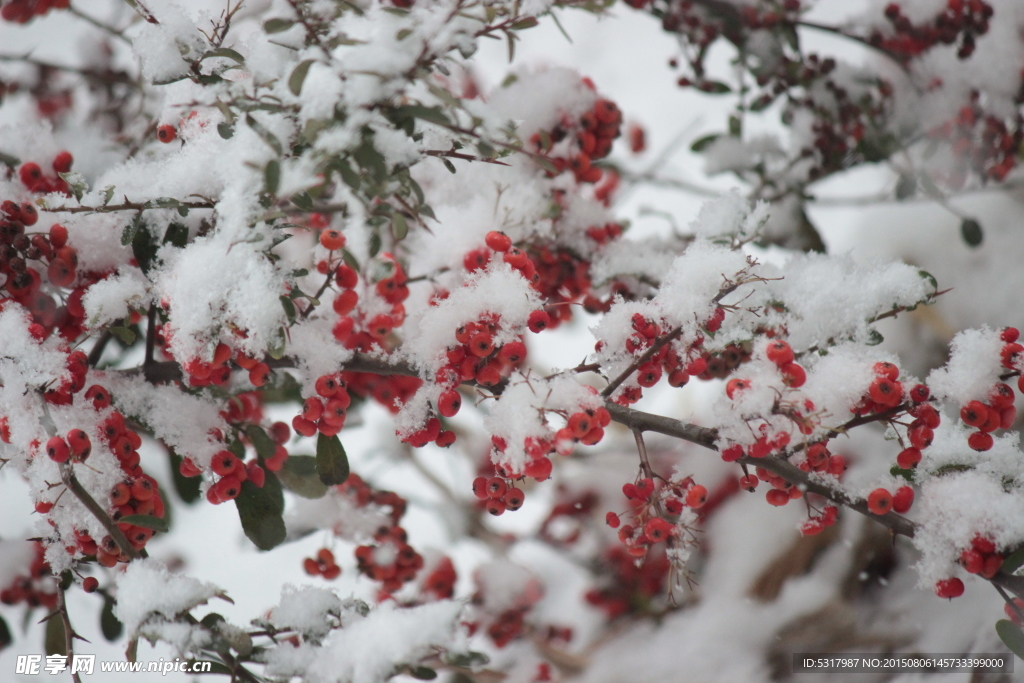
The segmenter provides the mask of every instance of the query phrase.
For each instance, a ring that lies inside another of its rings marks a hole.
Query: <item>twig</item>
[[[159,200],[144,202],[131,202],[126,199],[122,204],[111,204],[100,206],[85,206],[71,207],[61,206],[51,207],[45,205],[44,209],[49,212],[62,212],[71,214],[92,212],[97,213],[112,213],[122,211],[140,211],[156,209],[175,209],[179,208],[194,209],[216,209],[214,202],[178,202],[170,206],[160,206],[152,203]]]
[[[70,464],[64,462],[60,467],[61,479],[68,489],[87,509],[101,524],[110,535],[123,553],[132,559],[137,559],[148,556],[145,550],[140,551],[135,549],[106,512],[80,483],[77,479]]]
[[[95,367],[99,362],[107,345],[112,338],[112,333],[108,330],[104,330],[101,336],[94,344],[88,356],[87,361],[90,367]]]
[[[144,367],[152,365],[156,334],[156,305],[151,302],[147,315],[147,320],[148,324],[147,328],[145,354],[143,363]]]
[[[86,642],[85,639],[75,633],[72,627],[69,614],[67,608],[64,590],[59,584],[57,588],[58,605],[57,610],[62,620],[64,631],[64,639],[66,662],[70,667],[73,657],[73,653],[74,649],[73,642],[75,638],[79,638]],[[81,683],[81,679],[78,672],[72,670],[71,674],[73,683]]]
[[[98,28],[121,40],[130,45],[131,41],[125,37],[121,31],[94,18],[82,12],[74,6],[69,6],[68,10],[71,14],[80,18]]]

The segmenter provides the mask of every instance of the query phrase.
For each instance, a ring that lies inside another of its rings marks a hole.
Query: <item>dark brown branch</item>
[[[90,367],[94,367],[98,364],[107,345],[111,339],[112,335],[109,330],[105,330],[100,337],[94,344],[88,356],[88,360],[87,361]]]
[[[64,641],[66,660],[67,665],[70,667],[73,657],[74,646],[73,642],[76,637],[81,638],[73,630],[66,604],[65,591],[59,584],[57,588],[58,605],[57,609],[62,621],[64,632]],[[78,673],[73,671],[71,675],[73,683],[81,683],[81,679]]]
[[[61,478],[63,482],[71,492],[101,524],[110,535],[123,553],[132,559],[136,559],[147,556],[146,552],[137,550],[131,544],[106,512],[80,483],[74,473],[71,465],[65,463],[60,466]]]
[[[175,209],[179,208],[194,209],[215,209],[215,204],[207,201],[201,202],[178,202],[172,206],[159,206],[152,202],[132,202],[127,200],[119,204],[111,204],[100,206],[84,206],[72,207],[60,206],[52,207],[48,206],[44,207],[47,212],[82,213],[111,213],[123,211],[140,211],[156,209]]]

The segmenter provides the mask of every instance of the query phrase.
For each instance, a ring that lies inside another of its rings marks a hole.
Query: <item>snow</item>
[[[362,618],[354,619],[342,629],[333,631],[320,647],[308,644],[298,646],[280,645],[267,654],[267,673],[276,676],[300,676],[311,683],[377,683],[389,679],[397,664],[416,661],[436,647],[443,647],[451,641],[454,622],[463,607],[459,602],[444,601],[400,610],[391,603],[384,603]]]
[[[271,610],[268,620],[276,628],[283,630],[291,630],[301,633],[304,637],[320,640],[327,635],[341,616],[342,602],[332,590],[307,586],[301,588],[286,584],[282,590],[282,595],[279,604]]]
[[[186,576],[171,574],[163,564],[154,559],[138,559],[128,564],[125,570],[117,579],[118,599],[113,613],[123,624],[128,633],[135,634],[151,620],[173,620],[179,615],[207,602],[210,598],[223,595],[221,590],[211,584]]]

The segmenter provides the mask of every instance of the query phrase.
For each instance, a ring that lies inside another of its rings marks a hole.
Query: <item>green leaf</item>
[[[84,177],[80,174],[73,171],[57,173],[59,177],[66,182],[76,199],[80,201],[86,189],[86,183]]]
[[[409,28],[403,28],[396,33],[396,41],[399,42],[403,41],[406,38],[413,33],[413,30]]]
[[[909,482],[914,482],[914,471],[910,469],[903,469],[895,465],[890,468],[890,475],[895,476],[901,477],[905,479]]]
[[[228,58],[240,64],[244,64],[246,59],[238,52],[230,48],[222,47],[207,52],[202,58],[203,59],[217,57]]]
[[[20,159],[12,155],[0,152],[0,162],[7,166],[13,170],[17,170],[21,163]]]
[[[437,673],[434,669],[424,666],[418,666],[410,669],[409,674],[414,678],[420,680],[432,680],[437,678]]]
[[[165,520],[155,516],[151,515],[134,514],[125,516],[119,519],[117,523],[126,523],[160,532],[167,532],[169,528]]]
[[[317,473],[321,482],[328,486],[342,484],[347,480],[350,472],[347,456],[338,436],[328,437],[321,433],[318,437],[317,443],[316,466]]]
[[[981,224],[977,220],[970,218],[964,218],[960,227],[962,237],[965,243],[972,248],[980,245],[983,240],[983,233]]]
[[[284,357],[286,346],[286,337],[283,329],[279,329],[277,334],[272,338],[268,347],[268,354],[277,361]]]
[[[482,157],[492,159],[496,156],[497,152],[494,147],[484,140],[480,140],[476,146]]]
[[[690,150],[697,153],[704,151],[723,134],[717,133],[712,133],[696,139],[690,146]]]
[[[310,499],[318,499],[326,495],[328,488],[319,478],[315,457],[307,455],[292,455],[286,459],[282,468],[277,475],[285,488],[302,497]]]
[[[352,253],[346,249],[342,249],[342,257],[346,265],[347,265],[358,273],[361,272],[360,266],[358,261]]]
[[[525,30],[537,26],[539,22],[536,17],[529,16],[515,21],[510,28],[513,30]]]
[[[104,188],[102,192],[103,198],[103,206],[106,206],[111,200],[115,191],[115,185],[109,185]]]
[[[266,459],[273,457],[276,451],[277,445],[267,434],[265,430],[259,426],[254,424],[250,424],[245,427],[245,434],[249,439],[259,456]]]
[[[296,309],[292,300],[286,296],[279,297],[289,323],[294,323],[296,319]]]
[[[0,615],[0,650],[4,649],[13,642],[13,639],[7,622]]]
[[[444,126],[451,126],[452,123],[440,107],[429,107],[418,104],[412,105],[404,105],[395,108],[392,113],[392,118],[398,122],[405,119],[412,118],[417,118]]]
[[[878,331],[874,329],[870,329],[868,332],[868,340],[866,341],[866,345],[871,346],[875,346],[880,344],[884,341],[884,337]]]
[[[1004,644],[1019,658],[1024,659],[1024,631],[1018,626],[1011,621],[1004,619],[997,621],[995,628],[997,633]]]
[[[226,620],[224,616],[215,612],[211,612],[206,615],[200,620],[200,624],[208,629],[214,630],[221,624],[226,623]]]
[[[701,91],[710,94],[723,94],[733,92],[730,86],[722,82],[710,80],[704,81],[698,86]]]
[[[183,457],[171,449],[169,452],[170,463],[174,487],[178,495],[185,503],[190,504],[199,499],[201,495],[200,485],[201,481],[201,477],[186,477],[181,474],[180,469]]]
[[[266,34],[274,34],[283,32],[291,28],[296,22],[287,19],[275,18],[264,21],[263,28]]]
[[[304,81],[314,60],[304,60],[294,69],[288,79],[288,86],[290,91],[296,96],[300,96]]]
[[[379,233],[374,232],[370,237],[368,248],[368,252],[371,257],[375,257],[381,249],[382,243]]]
[[[1000,570],[1008,574],[1012,574],[1023,565],[1024,567],[1024,545],[1022,547],[1008,556],[1004,561]]]
[[[165,244],[169,243],[176,247],[182,248],[186,246],[189,235],[189,230],[187,226],[181,223],[173,222],[169,224],[164,236],[163,243]]]
[[[119,340],[126,346],[130,346],[136,341],[136,335],[130,328],[119,326],[108,328],[109,332]]]
[[[928,280],[933,288],[933,289],[938,290],[938,284],[937,280],[930,272],[923,270],[919,270],[918,273],[921,277]]]
[[[303,191],[295,194],[290,198],[291,202],[304,211],[312,211],[314,208],[314,203],[308,192]]]
[[[456,174],[456,169],[450,160],[446,158],[442,157],[441,160],[448,171],[452,174]]]
[[[138,233],[144,228],[145,224],[141,213],[133,217],[131,221],[123,229],[120,242],[122,246],[127,246],[133,243]]]
[[[283,149],[281,144],[277,137],[256,120],[251,114],[246,114],[246,123],[261,137],[279,156],[283,156]]]
[[[405,218],[400,212],[395,212],[392,218],[392,224],[391,228],[393,237],[397,240],[402,240],[407,236],[409,228]]]
[[[264,170],[264,183],[265,191],[269,194],[276,194],[279,186],[280,176],[280,164],[278,160],[272,159],[267,164]]]
[[[133,254],[140,268],[144,273],[148,273],[158,250],[159,245],[140,214],[132,219],[131,230],[131,245]],[[126,237],[123,233],[122,243]]]
[[[250,481],[243,482],[241,491],[235,502],[244,533],[260,550],[269,550],[284,542],[286,535],[286,529],[282,516],[283,502],[278,503],[274,494],[272,482],[277,485],[277,493],[280,493],[280,484],[271,472],[267,472],[264,488],[258,488]]]
[[[911,174],[905,174],[900,176],[894,191],[896,199],[901,201],[912,197],[917,193],[918,183],[916,177]]]
[[[799,36],[794,23],[783,23],[781,26],[781,33],[786,42],[793,51],[799,53],[800,51],[800,45]]]
[[[230,124],[226,122],[222,122],[217,125],[217,130],[219,135],[224,139],[229,139],[233,136],[234,132],[234,127]]]
[[[47,621],[45,631],[44,648],[46,655],[67,655],[64,624],[59,614],[54,613]]]
[[[113,609],[116,603],[112,598],[105,596],[104,603],[100,616],[100,621],[101,631],[103,635],[107,640],[112,642],[117,640],[122,634],[124,629],[123,625],[114,614]]]

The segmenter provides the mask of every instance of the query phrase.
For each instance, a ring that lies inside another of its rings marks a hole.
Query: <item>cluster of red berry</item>
[[[304,436],[312,436],[318,433],[333,437],[340,432],[344,425],[351,400],[346,383],[339,372],[333,374],[320,376],[316,381],[314,386],[317,396],[306,397],[301,414],[292,418],[292,428],[298,433]]]
[[[480,500],[489,514],[496,516],[503,514],[506,510],[515,511],[522,507],[525,500],[525,493],[519,488],[511,486],[507,479],[496,476],[488,478],[480,476],[475,479],[472,486],[474,495]]]
[[[665,552],[659,548],[653,549],[641,564],[637,562],[637,558],[620,545],[609,548],[600,567],[605,575],[600,587],[588,590],[585,594],[585,598],[588,603],[603,610],[609,619],[633,613],[643,613],[651,606],[655,597],[663,592],[670,570],[670,563]]]
[[[35,194],[60,193],[70,196],[71,192],[68,185],[58,174],[70,172],[74,161],[73,156],[69,151],[61,151],[52,159],[51,166],[54,172],[54,176],[46,176],[39,164],[32,162],[23,163],[19,170],[19,178],[26,189]]]
[[[406,531],[398,526],[383,526],[373,534],[374,545],[359,545],[354,552],[359,571],[373,580],[381,582],[383,590],[389,593],[397,592],[405,583],[413,580],[423,565],[423,557],[408,544]]]
[[[430,599],[439,600],[449,599],[453,597],[457,575],[454,565],[449,557],[443,556],[430,566],[421,583],[421,593]]]
[[[185,360],[181,366],[191,386],[224,386],[231,380],[233,370],[229,361],[234,360],[235,365],[248,372],[249,382],[258,388],[266,383],[271,371],[270,366],[239,351],[234,353],[229,345],[223,342],[218,342],[209,360],[196,357]],[[159,331],[159,341],[166,352],[174,334],[169,325],[162,325]]]
[[[958,57],[965,60],[974,53],[976,37],[987,33],[993,12],[992,6],[983,0],[947,0],[947,7],[929,22],[915,25],[907,17],[898,3],[889,3],[884,10],[885,17],[892,24],[894,35],[886,35],[880,30],[873,31],[869,37],[869,43],[888,52],[902,61],[907,62],[939,44],[951,45],[959,41]]]
[[[962,551],[959,560],[962,567],[969,573],[979,575],[986,579],[991,579],[1000,569],[1004,560],[1003,555],[998,551],[993,541],[979,534],[972,539],[970,547]]]
[[[999,382],[992,386],[986,403],[975,399],[961,407],[960,418],[965,424],[978,430],[968,437],[968,446],[977,451],[987,451],[993,446],[994,440],[991,434],[997,430],[1011,428],[1016,418],[1015,395],[1012,387],[1005,383]],[[1011,327],[1003,330],[1000,336],[1004,344],[1001,350],[1001,366],[1013,372],[1019,372],[1018,363],[1024,353],[1024,346],[1018,343],[1019,331]],[[1018,378],[1018,389],[1024,393],[1024,375]]]
[[[378,347],[388,351],[387,336],[396,328],[401,326],[405,319],[404,301],[408,298],[407,276],[401,264],[390,254],[382,254],[391,274],[375,282],[372,291],[366,281],[363,297],[363,305],[359,306],[361,298],[355,290],[360,283],[360,274],[344,263],[339,263],[335,270],[335,282],[341,290],[334,299],[333,307],[339,318],[333,328],[334,337],[347,348],[368,351]],[[321,245],[327,235],[336,235],[340,240],[333,237],[327,238],[327,243],[339,249],[344,245],[344,237],[338,231],[326,230],[321,233]],[[378,300],[389,308],[387,313],[370,313],[381,309]],[[371,290],[376,299],[370,296]]]
[[[0,18],[10,22],[22,24],[27,23],[37,16],[43,16],[53,9],[63,10],[69,8],[71,0],[12,0],[0,9]]]
[[[599,97],[591,110],[585,112],[575,121],[566,114],[551,131],[535,132],[529,140],[538,153],[549,155],[556,174],[571,169],[578,183],[596,183],[604,177],[601,169],[592,165],[593,161],[602,159],[610,153],[613,142],[621,134],[622,113],[614,102]],[[560,156],[555,146],[574,135],[578,151],[569,151],[566,156]],[[583,79],[583,83],[590,89],[595,89],[590,79]]]
[[[704,486],[694,483],[690,476],[676,482],[668,482],[659,489],[652,478],[641,478],[637,482],[623,484],[622,491],[630,505],[629,514],[633,523],[622,525],[620,515],[610,510],[606,516],[606,522],[610,527],[618,529],[618,536],[631,556],[641,558],[646,556],[651,546],[664,542],[678,535],[677,525],[661,515],[678,517],[685,508],[698,509],[707,501],[708,492]]]
[[[992,114],[986,113],[981,107],[980,94],[975,90],[971,95],[971,103],[961,108],[956,117],[946,121],[928,131],[928,138],[949,142],[954,158],[953,167],[944,173],[944,180],[951,188],[958,189],[963,187],[972,171],[983,181],[993,180],[1000,183],[1016,166],[1018,154],[1024,137],[1024,131],[1017,127],[1011,131],[1004,120]]]
[[[311,576],[321,576],[327,580],[333,580],[340,576],[342,572],[341,568],[336,564],[333,552],[327,548],[322,548],[317,551],[315,558],[311,557],[305,558],[303,562],[303,566],[306,573]]]
[[[8,585],[0,590],[0,603],[5,605],[12,606],[24,603],[31,608],[42,606],[48,610],[56,609],[58,599],[57,588],[57,583],[52,576],[50,567],[44,557],[44,548],[41,542],[34,541],[34,557],[28,568],[28,574],[16,576]]]

